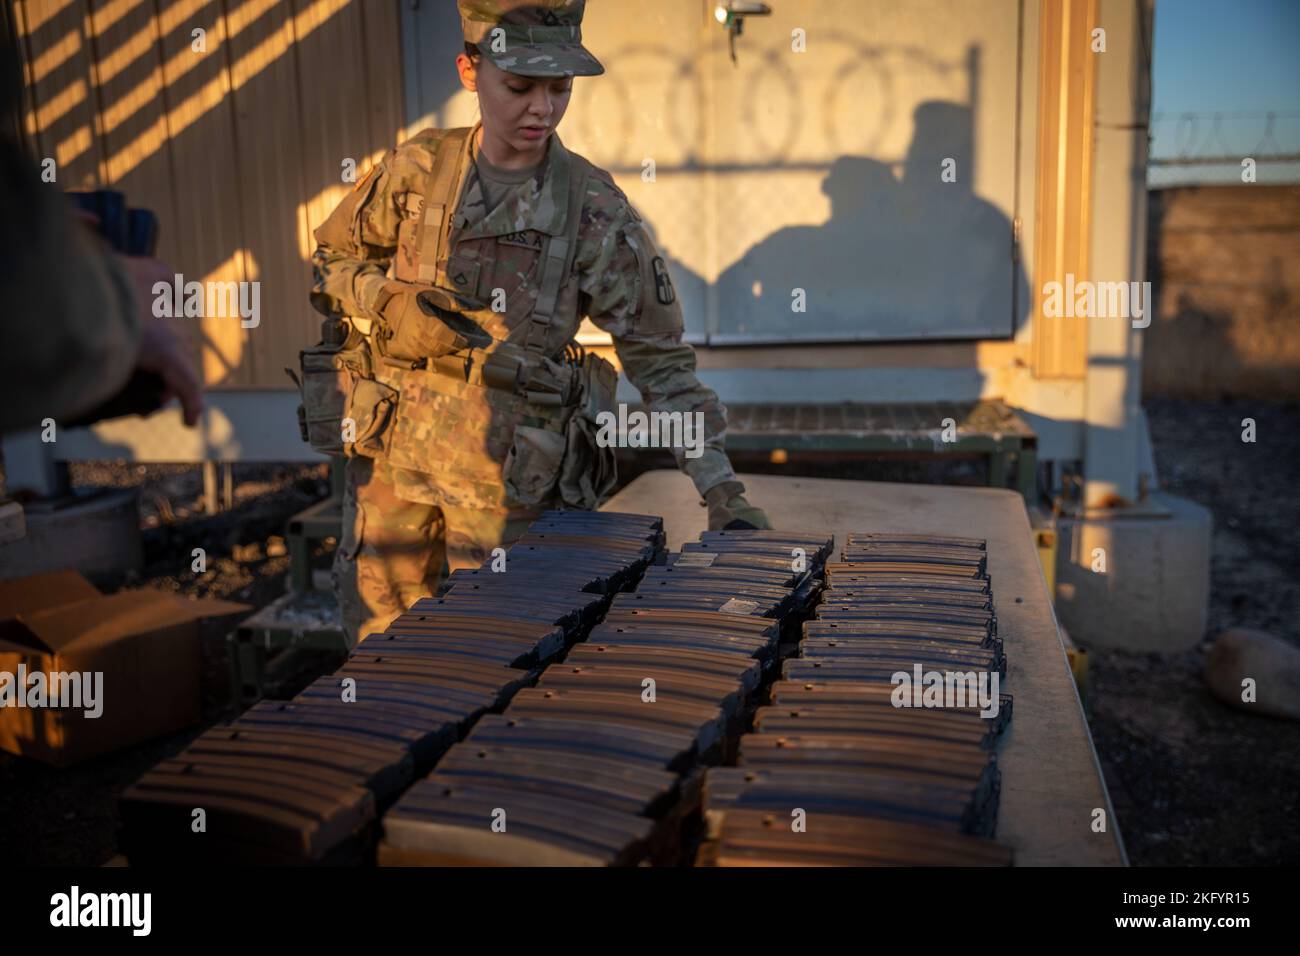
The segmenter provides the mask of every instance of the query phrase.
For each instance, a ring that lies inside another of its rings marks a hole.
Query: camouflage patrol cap
[[[589,76],[604,74],[604,67],[581,43],[581,25],[587,0],[458,0],[465,41],[475,45],[483,56],[504,71],[528,77]]]

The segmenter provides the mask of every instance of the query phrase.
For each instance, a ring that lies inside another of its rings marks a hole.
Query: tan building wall
[[[132,206],[152,208],[160,218],[159,256],[188,281],[260,281],[260,324],[245,329],[238,318],[191,319],[206,383],[219,388],[290,387],[282,368],[296,366],[298,350],[319,337],[319,317],[309,305],[311,233],[346,192],[341,162],[350,156],[361,171],[399,138],[403,113],[398,8],[394,3],[345,0],[167,0],[159,3],[124,0],[7,0],[25,71],[24,135],[35,157],[56,159],[59,186],[66,190],[109,188],[123,191]]]
[[[610,171],[652,227],[669,263],[692,340],[714,344],[1010,338],[1028,310],[1023,287],[1015,303],[1014,221],[1017,211],[1018,88],[1022,74],[1020,4],[1012,0],[790,0],[772,3],[772,16],[748,18],[732,62],[726,34],[707,0],[591,0],[583,27],[584,41],[606,66],[605,76],[578,79],[560,134],[565,144]],[[460,45],[456,11],[448,4],[421,4],[405,16],[410,127],[467,125],[477,116],[476,100],[455,85],[452,61]],[[792,290],[806,291],[806,311],[791,310]],[[950,160],[951,182],[941,178]]]
[[[789,342],[812,363],[844,368],[850,356],[871,368],[877,349],[811,343],[890,340],[917,343],[914,354],[885,348],[885,365],[972,369],[984,348],[923,345],[928,338],[1008,339],[1028,323],[1029,295],[1012,259],[1015,210],[1032,194],[1031,164],[1016,162],[1034,142],[1017,140],[1019,85],[1032,85],[1037,34],[1032,11],[1010,0],[920,0],[904,10],[890,0],[784,0],[773,17],[751,19],[731,62],[725,34],[705,0],[666,0],[630,19],[621,0],[595,0],[588,9],[587,43],[606,60],[607,76],[580,82],[562,134],[566,142],[612,172],[653,226],[674,270],[692,338],[698,342]],[[234,318],[193,319],[208,387],[288,390],[283,370],[316,335],[318,318],[307,302],[312,231],[343,194],[340,161],[353,158],[360,174],[387,148],[422,126],[472,123],[476,103],[454,80],[459,25],[451,0],[411,7],[393,0],[166,0],[6,0],[20,43],[28,92],[22,126],[34,156],[56,159],[63,189],[115,188],[161,217],[160,256],[188,281],[260,281],[261,325],[245,330]],[[979,369],[981,391],[997,390],[1007,362]],[[808,312],[790,311],[790,286],[809,292]],[[1032,223],[1024,224],[1019,253],[1031,258]],[[941,162],[954,159],[956,183],[941,182]],[[701,363],[738,368],[734,352]],[[648,160],[656,165],[655,181],[642,177]],[[192,49],[199,28],[207,48]]]
[[[1255,185],[1178,187],[1150,192],[1149,266],[1157,307],[1152,326],[1146,332],[1143,385],[1145,395],[1215,399],[1225,396],[1272,398],[1300,398],[1300,186]]]
[[[780,0],[774,17],[749,20],[733,64],[710,0],[592,0],[585,33],[609,73],[580,81],[561,134],[566,144],[611,170],[655,230],[670,263],[705,379],[726,401],[863,402],[1004,398],[1035,423],[1043,456],[1081,458],[1080,428],[1085,419],[1084,336],[1037,318],[1040,255],[1070,265],[1055,253],[1090,230],[1084,222],[1053,219],[1052,242],[1038,242],[1044,143],[1078,123],[1082,72],[1095,67],[1100,83],[1137,70],[1132,4],[1112,0]],[[215,319],[201,325],[211,410],[197,436],[167,411],[145,422],[115,421],[60,447],[61,454],[88,458],[121,448],[142,460],[277,460],[294,453],[295,397],[282,371],[318,333],[318,318],[308,305],[310,231],[344,193],[340,160],[354,157],[360,174],[389,146],[422,127],[472,123],[477,103],[458,84],[453,63],[462,41],[452,0],[0,0],[10,4],[25,42],[29,106],[25,120],[34,153],[59,157],[63,187],[114,184],[162,216],[162,254],[189,278],[261,279],[263,321],[258,330]],[[1125,195],[1093,196],[1093,204],[1118,210],[1096,241],[1113,246],[1133,205]],[[1097,20],[1107,22],[1112,50],[1100,59],[1075,42]],[[1066,207],[1086,200],[1081,174],[1050,193]],[[810,313],[788,310],[793,275],[810,290]],[[955,221],[924,214],[946,208],[949,194],[967,215]],[[195,26],[207,29],[207,52],[197,57],[189,46]],[[754,309],[781,290],[784,315]],[[817,289],[831,289],[834,307],[815,315]],[[1131,170],[1095,174],[1094,194]],[[961,226],[986,239],[966,256]],[[946,158],[956,159],[954,184],[940,179]],[[1113,130],[1132,130],[1132,117],[1115,114]],[[898,268],[880,274],[881,253]],[[642,178],[649,158],[658,178]]]

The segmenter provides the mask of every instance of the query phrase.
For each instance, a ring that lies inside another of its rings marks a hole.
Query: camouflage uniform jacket
[[[584,315],[611,335],[621,366],[651,412],[704,413],[704,453],[688,459],[681,448],[673,451],[679,466],[691,477],[700,494],[735,476],[724,450],[726,410],[714,392],[697,380],[695,351],[682,341],[683,317],[665,267],[638,214],[607,172],[592,166],[582,206],[572,270],[562,282],[546,343],[546,355],[557,356],[576,332]],[[431,178],[438,144],[449,132],[430,128],[388,153],[315,232],[313,306],[323,314],[359,318],[361,327],[384,321],[378,311],[391,293],[394,279],[432,285],[433,268],[420,260],[424,197],[432,192]],[[450,288],[490,303],[504,291],[506,340],[523,343],[540,283],[542,235],[559,235],[567,204],[572,156],[553,133],[546,158],[531,179],[510,189],[489,213],[471,152],[480,125],[469,132],[457,165],[454,212],[447,247],[440,256]]]

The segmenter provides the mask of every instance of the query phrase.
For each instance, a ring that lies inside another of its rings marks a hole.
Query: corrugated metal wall
[[[110,187],[125,192],[131,205],[153,208],[161,220],[159,255],[188,281],[259,281],[260,325],[245,329],[237,317],[191,319],[207,385],[228,388],[291,388],[282,368],[296,365],[297,350],[317,337],[319,317],[309,306],[311,233],[350,187],[342,178],[344,160],[354,159],[359,175],[401,137],[403,109],[398,0],[7,0],[24,62],[26,89],[24,133],[35,156],[56,159],[59,186],[65,190]]]

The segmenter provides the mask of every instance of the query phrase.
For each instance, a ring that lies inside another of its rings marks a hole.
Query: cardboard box
[[[250,611],[247,605],[211,599],[193,600],[157,591],[135,590],[105,596],[76,571],[58,571],[0,583],[0,749],[63,766],[192,725],[200,720],[200,655],[197,622],[202,618]]]

